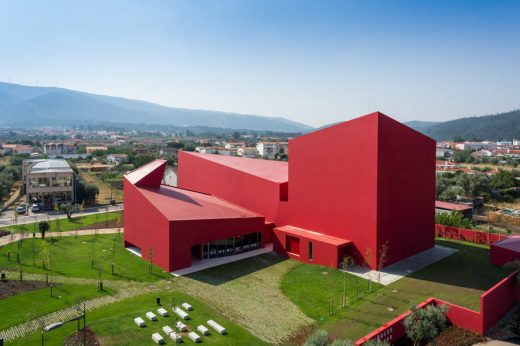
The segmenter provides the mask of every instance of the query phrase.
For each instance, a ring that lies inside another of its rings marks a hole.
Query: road
[[[53,211],[44,211],[36,213],[29,211],[29,215],[19,215],[17,219],[17,224],[24,224],[36,222],[41,221],[47,221],[50,219],[48,218],[55,219],[57,214]],[[85,209],[84,215],[117,211],[123,210],[123,204],[119,204],[112,206],[105,206],[89,208]],[[12,208],[1,213],[0,218],[0,227],[9,226],[13,225],[14,221],[14,212]],[[58,216],[60,218],[67,218],[66,214],[60,212]],[[77,216],[80,214],[78,213],[72,215]]]

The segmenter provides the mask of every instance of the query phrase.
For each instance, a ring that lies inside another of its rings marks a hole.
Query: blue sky
[[[46,85],[145,100],[171,106],[277,116],[282,116],[314,126],[349,119],[377,109],[401,121],[414,120],[440,121],[465,116],[495,113],[520,108],[520,1],[437,0],[433,1],[364,0],[356,1],[255,0],[117,1],[60,1],[0,0],[0,81],[32,85]]]

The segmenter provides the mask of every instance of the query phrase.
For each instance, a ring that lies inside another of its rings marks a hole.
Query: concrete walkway
[[[175,276],[181,276],[186,275],[214,267],[233,262],[256,256],[273,251],[273,246],[271,242],[263,248],[246,252],[241,254],[211,259],[206,260],[192,261],[192,266],[187,268],[171,272]],[[132,250],[128,250],[135,254]]]
[[[47,221],[50,219],[56,219],[56,216],[61,219],[66,218],[66,214],[62,213],[56,215],[54,211],[41,211],[43,212],[35,213],[29,212],[29,215],[19,215],[17,219],[17,225],[43,221]],[[97,214],[116,211],[120,211],[124,209],[124,205],[122,204],[111,206],[102,206],[90,208],[84,210],[83,215]],[[0,227],[7,226],[12,226],[14,221],[14,213],[13,209],[8,209],[1,213],[0,220]],[[74,213],[73,217],[81,216],[81,213]]]
[[[117,228],[109,228],[105,229],[100,229],[74,230],[58,232],[46,232],[46,238],[65,236],[74,236],[89,235],[95,231],[99,234],[110,234],[119,232]],[[13,233],[10,235],[0,237],[0,246],[4,246],[22,239],[29,239],[33,236],[29,233]],[[41,234],[38,232],[35,233],[36,238],[41,238]],[[121,228],[121,233],[123,233],[123,228]]]
[[[436,245],[432,248],[427,250],[386,267],[382,271],[369,270],[362,266],[356,265],[351,267],[347,272],[362,278],[378,282],[380,280],[381,284],[386,286],[429,265],[434,263],[447,257],[458,251],[458,250],[452,248]]]

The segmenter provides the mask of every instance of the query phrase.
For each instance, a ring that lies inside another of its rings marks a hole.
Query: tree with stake
[[[342,260],[343,278],[343,290],[342,303],[342,307],[345,308],[346,306],[346,299],[347,301],[346,294],[346,281],[347,271],[349,266],[355,263],[353,258],[350,256],[344,256]]]
[[[152,273],[153,257],[153,249],[150,247],[148,250],[149,269],[149,273]]]
[[[372,273],[371,264],[373,261],[371,248],[367,248],[364,254],[364,262],[363,264],[367,270],[368,284],[368,292],[371,293],[372,283]]]
[[[66,214],[68,219],[71,220],[72,216],[72,214],[77,212],[78,210],[78,208],[76,206],[69,203],[66,203],[61,205],[60,209]]]
[[[112,251],[112,262],[111,267],[112,275],[114,275],[115,260],[115,256],[116,244],[117,238],[115,237],[113,238]]]
[[[91,235],[91,268],[94,269],[94,259],[95,255],[94,244],[95,237],[94,230],[92,230]]]
[[[378,282],[380,286],[382,286],[381,281],[381,270],[384,266],[387,260],[389,247],[389,241],[385,241],[382,245],[379,251],[378,262]]]
[[[61,231],[60,230],[60,225],[59,214],[60,208],[57,202],[55,202],[54,206],[55,216],[56,214],[55,223],[55,227],[57,232]],[[59,235],[60,237],[60,233],[58,233]]]

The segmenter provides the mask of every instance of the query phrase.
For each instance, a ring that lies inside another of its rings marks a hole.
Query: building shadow
[[[289,259],[272,252],[271,252],[233,262],[210,268],[201,271],[186,275],[185,277],[191,279],[199,281],[208,284],[217,286],[237,279],[282,262]]]
[[[489,260],[489,249],[482,247],[461,243],[437,239],[436,244],[457,249],[457,252],[408,276],[409,278],[454,286],[464,288],[486,291],[510,274],[511,271],[491,264]]]

